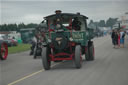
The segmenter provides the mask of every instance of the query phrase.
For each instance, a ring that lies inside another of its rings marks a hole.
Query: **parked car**
[[[12,44],[12,41],[7,39],[3,41],[5,41],[6,42],[8,47],[14,46]]]
[[[18,44],[18,42],[16,40],[12,39],[6,39],[5,42],[7,43],[8,47],[15,46],[19,45]]]
[[[11,41],[12,45],[13,46],[17,46],[18,44],[18,42],[16,40],[12,39],[7,39]]]

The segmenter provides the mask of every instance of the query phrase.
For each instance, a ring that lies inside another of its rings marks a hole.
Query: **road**
[[[93,61],[88,62],[83,58],[82,68],[80,69],[76,69],[74,63],[71,61],[65,61],[61,63],[53,63],[52,66],[51,70],[47,71],[46,71],[43,69],[41,59],[33,59],[32,56],[29,56],[29,52],[18,53],[16,54],[11,54],[9,55],[7,60],[5,61],[0,61],[1,68],[0,69],[1,72],[0,75],[1,84],[0,85],[128,85],[128,40],[126,40],[127,44],[126,43],[125,48],[115,49],[113,47],[111,43],[111,39],[110,36],[104,36],[106,37],[96,38],[94,39],[95,49],[95,60]]]

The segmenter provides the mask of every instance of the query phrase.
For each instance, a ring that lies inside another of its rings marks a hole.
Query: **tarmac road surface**
[[[115,49],[113,47],[111,43],[111,39],[110,36],[104,36],[106,37],[96,38],[94,39],[95,51],[95,59],[96,60],[88,62],[86,61],[85,60],[83,56],[82,68],[80,69],[76,69],[74,63],[71,61],[66,61],[59,63],[53,63],[52,66],[51,70],[47,71],[44,70],[42,64],[41,59],[33,59],[33,57],[31,56],[29,56],[29,51],[21,53],[13,54],[11,54],[9,55],[7,60],[5,61],[0,61],[1,68],[0,69],[0,85],[128,85],[128,39],[127,37],[125,48]]]

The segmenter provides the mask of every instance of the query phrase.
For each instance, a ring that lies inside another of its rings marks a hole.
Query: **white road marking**
[[[43,69],[41,70],[40,70],[31,74],[28,75],[15,81],[14,82],[7,84],[9,85],[13,85],[19,82],[31,77],[44,71],[46,70]],[[50,67],[53,67],[61,63],[55,63],[57,64],[55,64]],[[60,62],[62,63],[64,62]]]

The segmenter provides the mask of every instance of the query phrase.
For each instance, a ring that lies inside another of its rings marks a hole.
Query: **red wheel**
[[[2,60],[6,60],[8,55],[8,47],[6,43],[5,42],[1,42],[3,43],[0,43],[0,59]]]

